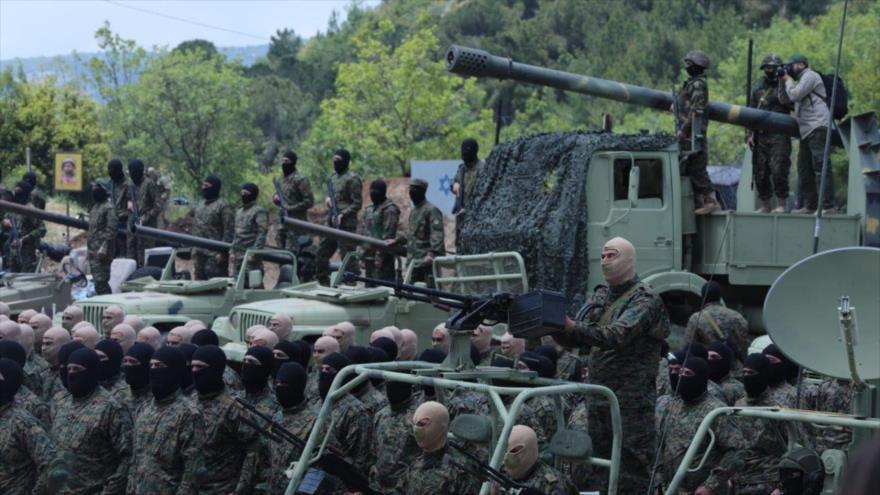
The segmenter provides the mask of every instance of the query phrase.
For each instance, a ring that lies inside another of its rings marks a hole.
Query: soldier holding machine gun
[[[334,153],[333,160],[335,174],[328,182],[328,196],[325,201],[328,208],[328,226],[351,232],[355,232],[357,228],[357,216],[362,206],[362,183],[360,177],[349,170],[351,155],[346,149],[339,149]],[[329,261],[338,248],[340,257],[344,258],[347,253],[355,247],[330,238],[322,238],[319,244],[316,261],[316,277],[320,285],[328,286],[330,273]]]
[[[294,151],[286,151],[283,156],[281,162],[283,177],[274,179],[275,193],[272,200],[280,209],[281,221],[282,225],[285,216],[304,221],[308,220],[307,215],[308,209],[314,205],[314,196],[308,178],[296,170],[297,156]],[[296,231],[289,231],[283,228],[279,228],[277,236],[277,245],[281,248],[296,253],[299,249],[297,242],[298,235]]]

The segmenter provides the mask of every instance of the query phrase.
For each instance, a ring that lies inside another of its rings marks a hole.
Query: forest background
[[[680,59],[692,47],[706,51],[713,62],[708,74],[711,100],[745,104],[748,39],[754,39],[754,82],[761,80],[760,61],[771,51],[786,59],[796,51],[807,55],[813,68],[832,73],[843,2],[826,0],[387,0],[374,9],[350,8],[344,23],[332,18],[324,32],[307,40],[280,24],[265,57],[249,67],[221,55],[209,41],[192,40],[173,47],[140,47],[106,23],[95,28],[101,54],[84,62],[89,69],[76,78],[26,77],[22,69],[0,72],[0,163],[7,186],[22,176],[28,146],[43,190],[50,190],[55,150],[82,150],[87,182],[106,175],[106,163],[112,158],[141,158],[172,181],[173,195],[194,197],[203,178],[212,172],[222,177],[226,196],[237,197],[238,185],[251,180],[269,192],[281,153],[291,148],[299,154],[299,169],[318,186],[331,174],[333,151],[343,146],[353,153],[352,167],[366,180],[408,174],[410,160],[456,159],[462,139],[475,136],[481,144],[481,157],[487,157],[494,141],[496,117],[502,117],[501,142],[534,133],[600,128],[604,112],[613,115],[616,132],[673,132],[673,115],[615,102],[505,81],[466,79],[445,73],[444,48],[453,43],[481,48],[522,62],[669,91],[686,79]],[[880,1],[850,1],[840,72],[849,89],[851,115],[880,108]],[[737,164],[745,150],[743,128],[712,123],[708,131],[710,164]],[[839,150],[832,157],[837,177],[844,178],[845,157]],[[845,182],[836,183],[838,203],[844,201]],[[87,203],[87,193],[75,198]],[[313,186],[320,198],[324,188]]]

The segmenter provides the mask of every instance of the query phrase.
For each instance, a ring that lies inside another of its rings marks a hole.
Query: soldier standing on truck
[[[350,153],[344,149],[338,149],[333,157],[334,174],[328,183],[332,190],[332,198],[329,191],[325,203],[328,209],[328,226],[351,232],[355,232],[357,228],[357,216],[362,206],[362,183],[359,176],[349,170],[351,157]],[[329,286],[330,282],[330,270],[329,261],[338,247],[340,258],[344,259],[346,254],[354,248],[350,244],[342,243],[330,238],[322,238],[319,244],[316,259],[316,279],[320,285]]]
[[[121,230],[117,232],[116,249],[117,254],[126,252],[127,240],[126,235],[129,217],[129,212],[128,205],[129,199],[126,178],[124,173],[122,161],[118,159],[112,159],[107,166],[108,175],[110,179],[111,191],[111,203],[114,207],[118,224]]]
[[[3,221],[4,243],[2,247],[4,251],[4,259],[8,259],[8,269],[14,272],[32,272],[36,270],[37,262],[36,251],[40,241],[45,235],[47,230],[43,221],[36,218],[14,213],[8,213]],[[13,201],[24,206],[30,203],[31,186],[29,182],[23,180],[16,183],[13,190]]]
[[[759,195],[759,213],[771,213],[770,201],[775,192],[776,207],[772,209],[772,213],[784,213],[789,191],[789,173],[791,165],[791,142],[787,135],[765,131],[750,131],[748,141],[752,153],[754,182]],[[778,55],[770,54],[765,57],[760,66],[766,76],[753,90],[751,101],[753,106],[762,110],[787,114],[791,113],[791,106],[780,101],[778,94],[778,78],[775,71],[784,64]]]
[[[287,209],[280,214],[307,222],[307,212],[314,204],[314,197],[309,180],[306,176],[296,170],[297,156],[294,151],[288,151],[282,156],[281,163],[283,175],[278,181],[273,201],[277,206]],[[277,235],[277,245],[281,248],[294,253],[298,252],[297,240],[298,232],[285,228],[280,224]]]
[[[242,205],[236,212],[234,226],[234,238],[233,238],[230,258],[234,265],[234,273],[239,273],[247,249],[261,249],[265,246],[268,230],[268,212],[256,202],[259,192],[257,184],[247,183],[241,187],[240,194],[242,201]],[[254,259],[248,259],[248,270],[257,270],[261,269],[261,263]]]
[[[699,50],[691,50],[684,59],[685,68],[689,76],[678,96],[677,137],[679,141],[681,174],[690,177],[696,205],[695,213],[699,215],[709,214],[720,209],[707,170],[708,161],[706,143],[708,120],[704,114],[709,101],[708,85],[704,73],[710,64],[709,56]]]
[[[407,245],[407,265],[414,261],[411,277],[411,283],[424,282],[430,287],[434,286],[432,267],[434,258],[445,255],[444,228],[442,214],[440,210],[426,199],[428,184],[424,179],[411,179],[409,193],[413,206],[409,216],[408,228],[405,235],[398,235],[397,239],[386,241],[388,245]]]
[[[226,200],[220,197],[222,182],[217,176],[209,175],[202,183],[201,189],[203,200],[195,207],[193,234],[197,236],[227,242],[232,242],[234,234],[235,214],[233,209]],[[204,280],[215,277],[226,277],[229,273],[228,253],[210,251],[199,248],[193,248],[193,280]]]
[[[99,179],[92,184],[92,196],[95,203],[90,212],[89,227],[87,239],[87,251],[90,268],[97,295],[112,293],[109,285],[110,271],[110,265],[115,256],[117,221],[115,210],[109,201],[112,188],[107,180]]]
[[[387,185],[381,178],[373,181],[370,185],[369,193],[372,204],[365,209],[361,231],[362,235],[382,240],[391,240],[397,237],[398,224],[400,211],[396,204],[387,197]],[[361,257],[366,276],[391,281],[395,280],[395,263],[396,257],[392,254],[378,251],[365,245],[361,247],[362,253]]]
[[[139,225],[156,228],[163,208],[161,187],[146,175],[144,163],[138,159],[133,159],[128,163],[130,182],[128,188],[129,192],[128,203],[130,214],[135,216],[131,219]],[[144,250],[153,246],[153,241],[146,238],[129,235],[127,241],[127,257],[136,260],[138,266],[143,266],[144,260]]]
[[[456,244],[460,236],[460,229],[465,220],[465,212],[473,194],[475,180],[478,170],[484,166],[484,162],[478,158],[478,154],[479,148],[478,143],[475,139],[469,138],[463,141],[461,145],[461,156],[462,162],[458,167],[452,186],[452,191],[456,198],[453,213],[456,223]]]
[[[34,207],[45,210],[46,200],[45,193],[37,186],[37,176],[35,172],[29,171],[24,174],[22,180],[29,183],[31,186],[30,200]]]

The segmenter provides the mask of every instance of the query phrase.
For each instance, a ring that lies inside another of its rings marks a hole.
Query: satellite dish
[[[840,328],[838,307],[842,296],[849,296],[850,305],[855,308],[855,338],[854,353],[858,375],[864,380],[880,380],[880,249],[864,247],[852,247],[826,251],[806,258],[793,265],[774,281],[765,299],[763,314],[765,325],[774,343],[791,359],[804,367],[825,375],[846,379],[851,378],[844,341]]]

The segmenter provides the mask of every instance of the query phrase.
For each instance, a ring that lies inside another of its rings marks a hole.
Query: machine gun
[[[18,230],[17,222],[14,216],[10,215],[8,219],[10,222],[10,235],[4,247],[4,251],[8,250],[11,258],[16,258],[20,256],[20,236]]]
[[[135,193],[134,185],[131,181],[127,184],[127,188],[129,195],[129,200],[131,201],[132,209],[132,213],[129,217],[128,222],[129,230],[134,230],[135,226],[140,225],[140,218],[138,209],[137,200]]]
[[[321,467],[327,473],[339,478],[348,488],[366,495],[383,495],[369,487],[369,479],[358,471],[350,462],[346,460],[343,452],[335,447],[328,445],[327,450],[317,461],[317,465]],[[261,426],[255,421],[244,415],[239,416],[240,420],[265,436],[275,443],[286,442],[301,450],[306,447],[306,442],[260,411],[252,404],[236,396],[235,401],[243,408],[261,419],[265,422],[266,427]]]
[[[329,224],[333,227],[337,229],[340,227],[338,206],[336,200],[335,193],[335,189],[333,183],[332,178],[328,178],[327,181],[328,198],[330,199],[330,208],[328,212],[329,218]]]
[[[277,203],[280,209],[279,212],[279,222],[283,224],[284,219],[287,215],[288,209],[288,205],[285,199],[283,194],[279,183],[279,179],[277,177],[273,179],[273,185],[275,190],[275,194],[278,199]]]
[[[470,461],[474,467],[464,465],[452,460],[452,464],[474,476],[479,479],[493,481],[502,487],[504,493],[511,495],[546,495],[546,493],[535,488],[527,486],[512,479],[503,473],[484,462],[470,452],[464,447],[449,440],[447,443]]]

